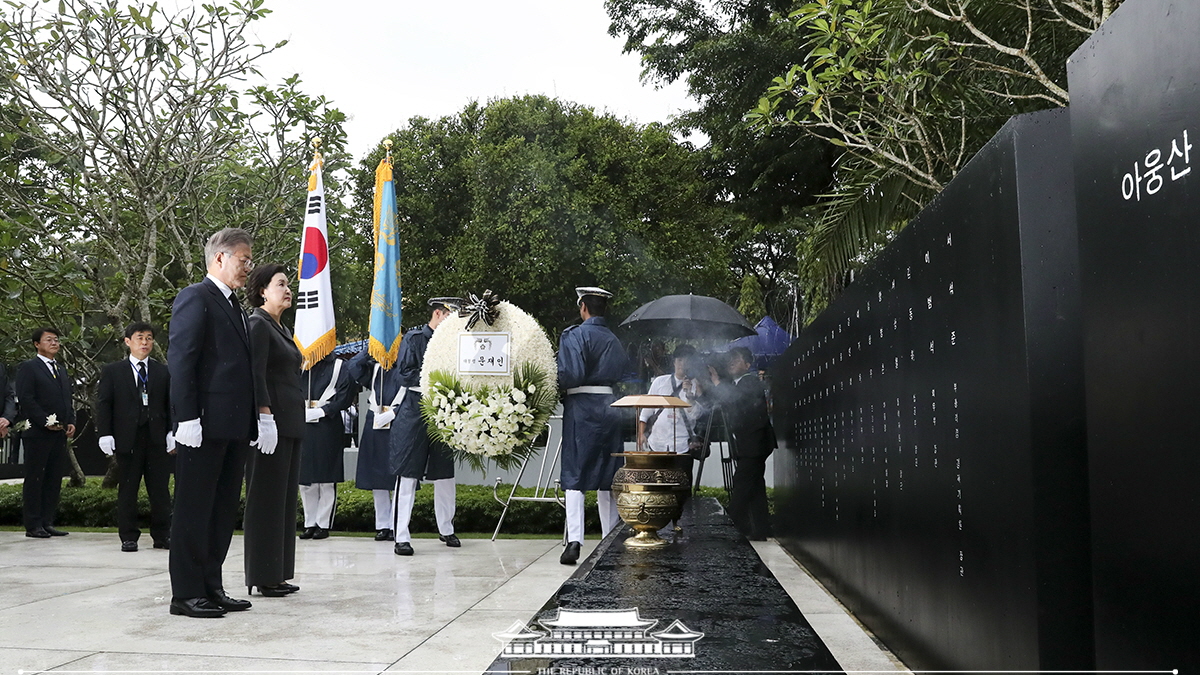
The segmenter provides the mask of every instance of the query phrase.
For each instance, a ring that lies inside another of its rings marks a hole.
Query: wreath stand
[[[554,425],[547,423],[547,441],[541,454],[540,465],[538,472],[538,479],[533,496],[517,496],[516,492],[532,457],[527,457],[523,462],[507,498],[501,498],[497,492],[502,480],[499,476],[493,488],[493,498],[504,507],[499,519],[491,540],[496,540],[507,513],[512,502],[523,501],[557,503],[565,510],[565,502],[560,493],[560,479],[553,477],[560,457],[562,443],[561,430],[555,443]],[[555,448],[553,457],[548,463],[550,446]],[[552,415],[549,420],[562,420],[562,415]],[[564,521],[563,543],[566,543],[566,525]],[[554,484],[553,495],[549,494],[551,480]]]

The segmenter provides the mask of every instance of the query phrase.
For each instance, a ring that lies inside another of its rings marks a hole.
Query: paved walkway
[[[0,673],[61,672],[387,672],[481,673],[503,647],[491,634],[503,631],[516,621],[527,622],[575,569],[557,563],[560,547],[556,540],[464,539],[462,549],[449,549],[435,539],[415,539],[416,556],[395,557],[389,544],[352,536],[298,542],[296,582],[303,590],[286,598],[252,597],[254,608],[219,619],[200,620],[168,615],[167,552],[147,547],[136,553],[122,553],[115,534],[78,533],[48,540],[27,539],[22,532],[0,532]],[[754,545],[845,669],[887,671],[901,668],[774,541]],[[242,538],[237,536],[226,564],[226,589],[235,597],[247,597],[241,584]],[[597,542],[588,541],[582,554],[588,555]]]

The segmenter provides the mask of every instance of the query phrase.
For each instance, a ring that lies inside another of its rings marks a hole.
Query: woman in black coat
[[[251,593],[256,586],[265,597],[281,597],[300,589],[286,582],[294,576],[298,479],[300,460],[300,444],[305,425],[304,394],[300,377],[302,357],[289,331],[280,322],[281,315],[291,304],[291,293],[283,265],[269,264],[256,268],[248,277],[246,287],[247,300],[254,308],[248,318],[256,399],[260,413],[273,415],[278,434],[278,441],[273,453],[267,454],[260,448],[249,453],[246,469],[246,501],[244,523],[244,564],[246,584]]]

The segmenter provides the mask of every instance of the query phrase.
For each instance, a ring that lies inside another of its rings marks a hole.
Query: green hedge
[[[82,487],[64,486],[56,524],[65,527],[116,527],[117,489],[101,487],[101,478],[93,477]],[[455,528],[459,532],[492,532],[503,508],[494,498],[491,486],[458,485]],[[564,530],[564,510],[554,503],[513,502],[506,516],[502,533],[556,535]],[[333,525],[335,531],[374,532],[373,498],[370,491],[356,489],[352,481],[338,485],[337,507]],[[424,482],[417,493],[410,529],[413,533],[437,532],[433,509],[433,485]],[[21,484],[2,484],[0,488],[0,525],[21,526]],[[600,528],[595,505],[595,492],[586,494],[587,529],[594,532]],[[139,495],[139,519],[143,528],[149,525],[149,503],[143,486]],[[703,495],[717,498],[723,505],[728,503],[726,491],[718,488],[702,488]],[[512,486],[502,485],[496,492],[503,497],[507,495]],[[527,496],[533,494],[533,488],[519,488],[517,494]],[[302,527],[303,511],[298,505],[297,525]],[[239,506],[238,527],[241,527],[241,506]]]

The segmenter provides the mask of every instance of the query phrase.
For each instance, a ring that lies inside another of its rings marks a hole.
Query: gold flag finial
[[[310,142],[315,151],[319,148],[322,143],[322,139],[320,137],[316,137]]]
[[[386,149],[390,151],[390,150],[393,145],[393,141],[389,138],[390,139],[385,139],[383,143]]]

